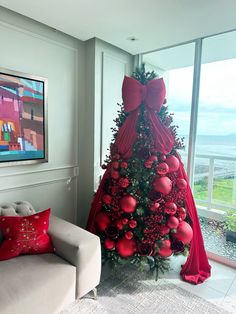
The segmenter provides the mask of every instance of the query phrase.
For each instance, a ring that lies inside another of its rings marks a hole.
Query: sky
[[[198,123],[197,132],[198,135],[225,135],[236,134],[236,58],[204,64],[203,63],[201,70],[201,79],[199,101]],[[190,67],[180,68],[169,71],[164,74],[164,79],[166,83],[167,91],[167,103],[169,108],[169,112],[174,112],[174,124],[179,125],[179,135],[187,135],[189,131],[190,111],[191,107],[192,89],[193,67]]]

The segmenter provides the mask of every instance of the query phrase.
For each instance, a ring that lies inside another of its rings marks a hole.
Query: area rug
[[[158,279],[157,281],[149,276],[143,274],[132,269],[120,269],[117,271],[112,273],[104,279],[102,281],[98,288],[98,299],[94,300],[87,296],[80,300],[74,302],[67,308],[60,313],[61,314],[141,314],[152,314],[156,313],[160,314],[164,313],[173,314],[197,313],[202,314],[224,314],[230,313],[201,298],[169,282],[165,279]]]

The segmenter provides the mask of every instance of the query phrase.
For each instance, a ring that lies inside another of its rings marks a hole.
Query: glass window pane
[[[166,85],[167,95],[167,103],[169,112],[174,113],[174,124],[179,126],[178,133],[179,138],[184,136],[185,150],[180,152],[186,168],[187,164],[188,141],[190,122],[191,102],[192,94],[193,72],[194,54],[195,46],[194,42],[189,44],[181,45],[176,47],[165,49],[159,51],[148,53],[143,55],[143,60],[146,65],[146,70],[153,70],[161,77],[163,77]]]
[[[230,259],[236,260],[236,244],[226,240],[226,226],[225,217],[232,209],[236,214],[236,130],[235,126],[236,116],[236,91],[235,87],[236,77],[236,32],[229,33],[207,38],[203,40],[202,60],[200,84],[199,105],[195,154],[194,194],[198,209],[201,219],[202,229],[207,250]]]

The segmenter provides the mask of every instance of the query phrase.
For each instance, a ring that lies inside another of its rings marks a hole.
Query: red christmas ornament
[[[118,230],[122,230],[123,229],[123,225],[122,220],[117,220],[116,222],[116,226]]]
[[[170,216],[167,221],[167,226],[171,229],[176,229],[178,227],[179,223],[178,217],[177,219],[175,216]]]
[[[179,161],[175,156],[171,155],[169,155],[166,159],[166,163],[168,164],[169,168],[169,172],[173,172],[178,170],[179,168]]]
[[[120,167],[124,169],[127,169],[128,167],[128,163],[126,162],[121,162]]]
[[[128,178],[121,178],[119,181],[119,186],[123,188],[127,188],[129,186],[129,182]]]
[[[162,154],[160,157],[161,160],[164,161],[166,160],[166,155]]]
[[[135,253],[136,249],[136,243],[133,239],[129,240],[124,237],[125,238],[119,239],[116,245],[116,249],[118,253],[121,257],[126,258],[131,256]]]
[[[153,164],[153,161],[149,160],[146,160],[144,164],[144,165],[147,169],[151,169]]]
[[[153,185],[155,192],[160,192],[165,195],[169,194],[171,190],[172,186],[172,182],[171,181],[168,177],[164,176],[162,177],[158,177],[154,179]]]
[[[110,219],[105,213],[101,212],[96,216],[95,223],[96,227],[100,232],[104,232],[107,227],[110,223]]]
[[[128,222],[128,218],[123,218],[122,221],[122,222],[125,226]]]
[[[164,210],[166,214],[173,215],[176,213],[177,209],[177,207],[175,203],[173,202],[166,202],[164,206],[165,206]]]
[[[176,183],[177,187],[181,190],[185,190],[187,187],[187,181],[184,179],[177,179]]]
[[[127,213],[132,213],[136,210],[135,209],[137,203],[136,199],[132,196],[130,195],[125,195],[127,196],[123,196],[120,201],[120,206],[123,211]]]
[[[185,208],[181,207],[180,206],[177,210],[178,217],[182,219],[180,220],[185,220],[186,216],[186,212]]]
[[[161,205],[157,202],[150,204],[149,209],[151,211],[157,211],[160,206]]]
[[[191,227],[187,222],[183,221],[181,221],[177,229],[176,233],[173,233],[173,237],[180,241],[181,241],[185,244],[187,244],[191,242],[193,235],[193,231]]]
[[[173,252],[170,248],[166,247],[162,248],[161,247],[158,251],[159,256],[164,257],[164,258],[167,257],[171,256]]]
[[[159,164],[158,165],[156,169],[156,173],[160,175],[164,175],[168,173],[169,169],[169,165],[168,167],[167,163],[163,162]]]
[[[103,202],[107,205],[111,204],[112,198],[110,195],[106,194],[103,196]]]
[[[160,244],[160,248],[170,248],[171,246],[171,241],[168,239],[163,240]]]
[[[112,166],[114,169],[118,169],[119,167],[119,162],[118,161],[114,161],[112,162]]]
[[[104,245],[105,249],[110,250],[112,250],[115,246],[115,242],[112,240],[108,238],[107,237],[104,241]]]
[[[114,170],[112,170],[111,173],[111,177],[116,180],[116,179],[120,178],[118,177],[120,176],[118,171]]]
[[[151,155],[149,158],[150,161],[157,161],[158,159],[156,155]]]
[[[128,230],[125,234],[125,238],[129,240],[131,240],[133,237],[133,232],[129,231]]]
[[[129,222],[129,227],[133,229],[136,228],[137,224],[137,221],[133,219],[132,218]]]

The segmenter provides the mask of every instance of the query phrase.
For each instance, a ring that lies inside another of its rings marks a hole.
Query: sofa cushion
[[[50,314],[59,312],[63,307],[71,302],[75,299],[76,272],[76,268],[59,257],[54,254],[43,254],[41,255],[30,255],[20,256],[10,260],[0,262],[0,313],[3,314],[43,314]]]
[[[37,254],[53,252],[53,246],[50,237],[47,233],[49,224],[50,209],[35,214],[30,216],[25,217],[15,216],[0,216],[0,229],[2,232],[4,239],[0,246],[0,260],[4,260],[8,259],[24,254]]]
[[[27,216],[31,215],[35,213],[35,211],[32,205],[27,201],[16,201],[16,202],[0,204],[0,216]],[[1,231],[0,229],[0,243],[2,242],[3,238]]]

